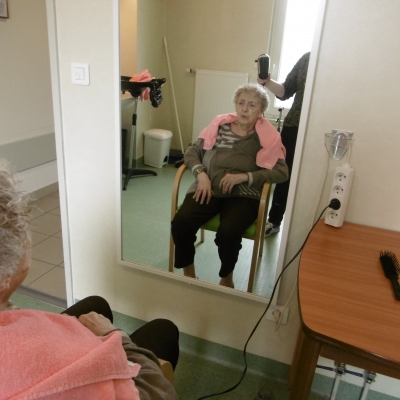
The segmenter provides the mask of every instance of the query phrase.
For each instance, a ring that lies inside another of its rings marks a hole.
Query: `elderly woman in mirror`
[[[182,205],[172,221],[172,233],[175,245],[175,268],[182,268],[185,276],[196,278],[194,263],[196,234],[199,228],[216,214],[220,213],[220,225],[215,238],[221,263],[219,274],[221,285],[234,288],[233,273],[241,246],[243,232],[257,219],[260,196],[264,183],[279,183],[288,179],[288,171],[285,161],[285,149],[281,142],[280,133],[262,116],[268,105],[268,96],[264,88],[257,84],[247,84],[238,88],[234,96],[236,113],[219,115],[200,134],[196,143],[185,152],[184,160],[186,165],[193,173],[196,179],[189,189]]]
[[[26,197],[19,192],[5,162],[0,159],[0,334],[2,346],[0,377],[2,398],[44,398],[71,399],[75,398],[152,399],[178,399],[175,390],[162,373],[158,357],[169,361],[174,369],[179,357],[178,328],[169,320],[157,319],[147,323],[129,336],[112,324],[112,312],[107,302],[99,296],[91,296],[76,303],[61,314],[32,310],[19,310],[10,301],[10,297],[21,284],[29,272],[31,243],[29,231],[29,209],[26,205]]]

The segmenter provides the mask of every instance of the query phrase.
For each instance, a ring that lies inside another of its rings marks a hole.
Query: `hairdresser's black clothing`
[[[275,225],[280,225],[284,215],[286,208],[288,194],[290,183],[290,178],[292,170],[293,161],[296,145],[298,131],[298,127],[289,127],[283,126],[281,134],[281,139],[286,149],[286,156],[285,160],[288,167],[289,173],[289,180],[282,183],[276,184],[273,195],[272,204],[269,212],[268,221]]]
[[[290,183],[290,179],[295,151],[301,111],[307,75],[310,53],[308,52],[301,57],[287,77],[283,85],[285,88],[285,93],[283,97],[276,97],[281,100],[285,100],[295,95],[292,106],[284,120],[281,136],[282,143],[286,149],[286,155],[285,159],[289,170],[289,180],[276,184],[273,196],[271,207],[269,212],[268,221],[275,225],[280,225],[282,221],[286,208],[288,194]]]
[[[283,83],[286,91],[282,97],[275,96],[280,100],[284,101],[294,96],[293,103],[289,111],[284,120],[284,126],[292,127],[299,125],[300,118],[303,99],[308,69],[310,55],[309,51],[299,59],[290,72]]]
[[[177,327],[171,321],[164,319],[156,319],[147,323],[132,333],[129,337],[136,346],[149,350],[154,353],[157,357],[170,362],[175,370],[179,356],[179,332]],[[99,296],[90,296],[78,302],[64,311],[63,313],[77,318],[81,315],[89,313],[93,311],[104,316],[113,322],[113,315],[110,306],[106,300]]]

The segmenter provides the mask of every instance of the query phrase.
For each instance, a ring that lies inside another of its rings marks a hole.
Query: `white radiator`
[[[196,69],[195,97],[194,104],[194,111],[192,135],[192,144],[196,141],[200,132],[211,122],[216,115],[235,112],[235,108],[233,102],[234,93],[239,86],[248,82],[249,74],[245,73],[205,70]]]

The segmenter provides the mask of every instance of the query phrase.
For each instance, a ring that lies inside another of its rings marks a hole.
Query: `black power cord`
[[[266,308],[257,322],[250,334],[245,344],[243,351],[243,355],[245,366],[241,376],[238,382],[233,386],[223,391],[204,396],[197,399],[197,400],[201,400],[219,395],[225,394],[232,391],[237,388],[244,378],[245,374],[246,374],[248,365],[247,364],[246,350],[249,342],[262,320],[264,316],[267,312],[270,306],[274,296],[277,286],[277,285],[285,271],[297,257],[303,249],[308,240],[311,233],[327,208],[331,208],[335,210],[339,209],[341,205],[340,201],[335,198],[330,201],[329,205],[324,208],[320,215],[315,222],[307,235],[305,240],[300,248],[293,257],[286,265],[282,270],[277,279],[275,284],[269,301]]]

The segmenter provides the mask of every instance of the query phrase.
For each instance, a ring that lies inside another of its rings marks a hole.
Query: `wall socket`
[[[343,224],[345,215],[347,208],[352,184],[354,175],[354,170],[348,163],[338,166],[335,171],[330,193],[330,198],[329,202],[335,198],[339,200],[342,206],[337,210],[331,209],[333,208],[328,208],[325,218],[325,223],[332,226],[337,227],[341,227]]]
[[[287,307],[282,306],[278,305],[271,305],[268,310],[266,314],[266,319],[275,322],[277,322],[282,312],[283,312],[283,315],[280,323],[283,324],[287,324],[288,316],[289,312],[289,308]]]

